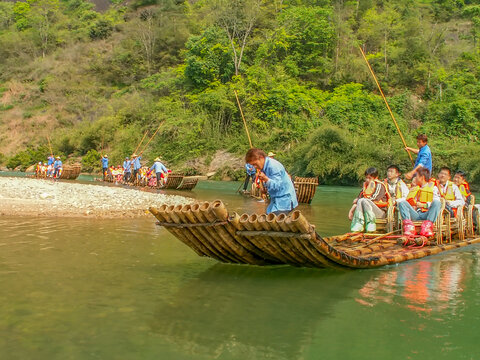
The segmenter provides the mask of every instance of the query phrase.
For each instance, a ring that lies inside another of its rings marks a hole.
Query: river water
[[[0,359],[369,359],[478,359],[480,355],[480,335],[478,331],[480,320],[480,246],[472,246],[429,258],[373,270],[338,271],[294,268],[286,266],[262,267],[220,264],[213,260],[199,257],[155,223],[155,218],[119,220],[65,219],[37,219],[0,217]],[[357,189],[345,187],[319,187],[313,205],[300,207],[322,235],[329,235],[348,231],[346,214]],[[202,182],[191,195],[203,200],[221,199],[234,211],[263,211],[265,204],[235,194],[238,183]]]

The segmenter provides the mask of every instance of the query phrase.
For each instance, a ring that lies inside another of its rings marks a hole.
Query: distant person
[[[456,216],[458,208],[465,205],[465,201],[457,185],[451,181],[451,170],[447,167],[442,167],[438,175],[438,180],[436,183],[438,189],[441,197],[445,199],[446,205],[445,204],[446,210],[450,212],[451,216]]]
[[[466,180],[466,172],[460,170],[456,172],[453,180],[454,182],[458,187],[464,199],[467,204],[470,204],[471,197],[471,193],[469,184]]]
[[[154,161],[154,163],[150,169],[154,172],[157,180],[157,187],[158,187],[163,184],[162,179],[166,177],[168,172],[167,168],[165,166],[161,161],[161,160],[158,156]]]
[[[386,210],[390,196],[386,185],[378,179],[378,170],[374,167],[370,167],[365,172],[365,179],[362,190],[353,203],[352,207],[349,212],[349,218],[351,221],[351,232],[372,232],[376,231],[376,218],[385,218],[386,214]]]
[[[441,208],[440,194],[435,182],[430,181],[430,173],[428,169],[422,167],[417,170],[416,176],[416,182],[419,188],[416,191],[415,196],[411,197],[413,201],[401,201],[398,206],[403,223],[404,235],[408,237],[412,237],[416,235],[416,230],[413,221],[423,220],[422,221],[420,236],[431,237],[434,235],[434,223],[440,214]]]
[[[253,185],[255,182],[256,174],[256,170],[254,166],[247,163],[246,165],[245,163],[246,175],[244,182],[243,191],[246,192],[250,181],[251,180]]]
[[[275,159],[269,158],[263,150],[256,148],[252,148],[246,153],[245,162],[255,167],[257,171],[257,176],[264,184],[270,196],[270,203],[266,210],[267,214],[272,213],[276,215],[283,214],[287,214],[298,206],[295,190],[293,184],[286,171],[283,165]]]
[[[51,154],[47,159],[47,176],[49,177],[53,176],[54,169],[54,165],[55,159]]]
[[[108,157],[107,155],[103,155],[102,159],[101,157],[102,170],[103,176],[103,178],[104,182],[108,173],[108,166],[109,160],[108,162]]]
[[[139,171],[141,167],[141,162],[139,161],[143,158],[142,157],[136,154],[133,154],[132,157],[132,161],[133,173],[132,175],[134,183],[137,179],[138,180]]]
[[[132,162],[131,162],[129,157],[126,157],[123,163],[124,176],[123,176],[125,184],[126,183],[130,180],[131,176],[131,174]]]
[[[54,179],[59,178],[61,175],[63,164],[60,157],[58,156],[57,156],[53,166],[54,168],[54,173],[53,175]]]
[[[407,147],[405,149],[414,153],[418,154],[412,171],[408,172],[405,176],[408,180],[412,179],[417,170],[421,168],[425,168],[428,169],[430,174],[432,174],[432,154],[430,149],[427,144],[428,140],[426,134],[421,134],[417,136],[417,143],[418,149]]]
[[[405,200],[409,192],[409,189],[405,182],[400,178],[401,173],[399,168],[395,165],[390,165],[387,169],[387,177],[384,181],[387,187],[387,189],[391,197],[395,204],[403,200]]]

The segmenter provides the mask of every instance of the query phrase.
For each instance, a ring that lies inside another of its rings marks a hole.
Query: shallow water
[[[0,359],[345,359],[478,359],[480,352],[478,326],[480,319],[480,246],[472,246],[429,258],[374,270],[336,271],[282,267],[262,267],[220,264],[213,260],[199,257],[155,223],[153,217],[132,220],[38,219],[0,217],[0,281],[3,290],[0,294]],[[320,187],[312,205],[301,208],[324,236],[344,232],[349,228],[346,213],[357,189],[345,187]],[[239,184],[231,183],[202,182],[191,195],[203,200],[221,199],[234,211],[262,211],[265,205],[233,193]]]

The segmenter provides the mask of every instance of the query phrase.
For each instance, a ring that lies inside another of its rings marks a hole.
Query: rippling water
[[[207,258],[200,258],[148,218],[131,220],[39,219],[0,217],[0,359],[380,359],[478,359],[480,352],[478,326],[480,319],[480,247],[472,246],[429,258],[374,270],[336,271],[282,267],[257,267],[220,264]],[[321,187],[313,205],[304,209],[308,217],[314,221],[320,233],[331,234],[345,231],[348,225],[344,215],[357,189],[347,188]],[[226,183],[202,183],[194,195],[202,199],[223,198],[231,209],[240,212],[250,209],[262,210],[263,204],[231,193],[237,186]]]

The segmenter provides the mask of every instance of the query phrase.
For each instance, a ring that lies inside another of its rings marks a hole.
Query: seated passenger
[[[436,184],[440,194],[440,196],[446,200],[446,209],[450,212],[451,216],[456,216],[457,211],[458,207],[464,206],[465,202],[461,193],[459,189],[456,184],[451,181],[451,170],[447,167],[441,167]]]
[[[464,199],[466,204],[470,204],[470,197],[471,193],[470,189],[469,184],[466,180],[466,173],[460,170],[455,173],[455,175],[453,181],[458,187]]]
[[[416,181],[419,188],[417,190],[415,187],[409,190],[415,192],[415,196],[407,195],[407,201],[402,201],[398,204],[398,208],[403,221],[404,236],[405,235],[409,237],[417,235],[413,221],[422,220],[420,236],[430,237],[434,236],[433,225],[440,213],[441,208],[441,204],[439,191],[434,182],[430,181],[430,171],[426,168],[421,168],[416,171]]]
[[[384,182],[387,187],[389,193],[395,204],[396,204],[400,201],[405,200],[409,192],[409,189],[404,181],[400,177],[401,174],[399,168],[395,165],[390,165],[387,169],[387,179],[384,180]]]
[[[386,210],[390,196],[385,184],[378,180],[378,172],[376,168],[372,167],[365,170],[365,180],[362,191],[354,201],[349,213],[349,219],[352,221],[351,226],[351,232],[361,232],[365,230],[368,232],[372,232],[376,231],[376,218],[384,218],[386,214],[385,210]]]

